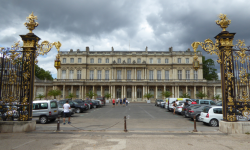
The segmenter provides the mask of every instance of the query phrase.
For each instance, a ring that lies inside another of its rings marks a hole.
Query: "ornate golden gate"
[[[191,45],[195,52],[199,45],[207,52],[212,55],[213,54],[217,54],[218,58],[217,62],[220,64],[221,78],[222,99],[223,107],[223,120],[228,121],[236,121],[241,119],[245,120],[249,120],[250,112],[250,102],[249,98],[250,90],[249,92],[250,83],[249,85],[250,73],[250,68],[249,64],[250,58],[250,50],[245,47],[244,41],[238,40],[238,43],[235,45],[233,45],[233,41],[235,33],[229,33],[226,29],[231,22],[232,21],[227,19],[226,15],[220,14],[219,16],[220,20],[217,20],[216,23],[218,25],[223,29],[222,32],[215,36],[216,41],[214,44],[212,40],[207,39],[203,42],[193,42]],[[197,56],[194,56],[194,60],[193,64],[195,69],[199,68],[198,63]]]
[[[60,42],[49,43],[48,41],[43,41],[39,46],[38,41],[39,43],[40,38],[31,32],[40,24],[34,21],[38,18],[32,13],[26,19],[30,21],[23,24],[29,29],[29,33],[25,35],[20,35],[23,41],[23,45],[21,48],[18,41],[15,45],[10,48],[0,48],[0,110],[0,120],[16,120],[21,121],[32,120],[32,104],[33,98],[35,64],[39,61],[36,59],[38,55],[43,55],[48,53],[54,45],[59,52],[61,46]],[[60,68],[60,57],[58,53],[55,62],[55,66],[57,69]]]

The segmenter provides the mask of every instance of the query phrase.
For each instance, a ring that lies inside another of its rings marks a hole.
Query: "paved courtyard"
[[[115,108],[112,108],[111,104],[107,104],[107,105],[101,108],[93,109],[89,110],[86,112],[73,115],[71,119],[72,125],[65,124],[67,125],[60,124],[61,130],[66,131],[70,131],[68,130],[75,131],[124,131],[124,116],[128,117],[127,118],[127,128],[129,132],[143,131],[147,132],[151,131],[160,132],[190,132],[194,129],[194,125],[190,118],[185,118],[180,115],[174,115],[170,112],[167,112],[166,109],[154,106],[154,104],[140,103],[130,103],[127,107],[119,106],[115,106]],[[56,130],[57,121],[52,123],[44,124],[37,124],[37,131],[52,131]],[[212,127],[205,125],[201,122],[197,122],[197,130],[200,132],[218,132],[219,127]]]

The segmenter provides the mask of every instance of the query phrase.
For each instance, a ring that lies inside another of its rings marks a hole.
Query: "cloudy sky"
[[[250,0],[167,0],[41,0],[0,0],[0,47],[10,47],[16,41],[21,40],[19,36],[29,32],[23,24],[26,20],[26,17],[33,11],[35,16],[37,16],[39,25],[33,32],[43,40],[47,40],[51,42],[60,41],[62,44],[61,51],[66,51],[79,49],[84,51],[86,46],[95,51],[108,50],[113,46],[115,50],[122,50],[124,51],[129,50],[143,51],[147,45],[150,51],[165,51],[172,46],[175,51],[184,51],[191,47],[191,43],[195,41],[203,41],[208,38],[213,39],[222,29],[214,23],[220,13],[226,14],[232,22],[227,31],[235,33],[236,31],[235,39],[245,39],[246,45],[250,45],[250,30],[247,28],[250,27]],[[38,65],[46,70],[50,70],[53,76],[56,77],[56,70],[53,66],[55,57],[57,52],[55,48],[45,56],[39,56],[39,61]],[[208,58],[216,60],[217,56],[208,55],[202,50],[203,54]],[[216,66],[219,74],[219,66],[216,62]]]

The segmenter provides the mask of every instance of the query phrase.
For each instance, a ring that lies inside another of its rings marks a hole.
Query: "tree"
[[[72,93],[68,93],[70,94],[65,98],[70,98],[72,101],[72,97],[73,98],[77,96]]]
[[[50,90],[48,93],[49,96],[54,96],[54,99],[56,99],[56,96],[61,95],[61,91],[56,89],[57,90]]]
[[[145,93],[144,96],[146,98],[149,100],[149,98],[153,97],[154,95],[150,93]]]
[[[85,95],[91,99],[93,96],[97,96],[97,94],[95,93],[92,92],[94,91],[90,91]]]
[[[109,93],[107,93],[103,96],[108,99],[111,98],[111,94]]]
[[[39,98],[40,100],[45,97],[44,95],[40,94],[35,98]]]
[[[37,65],[35,65],[35,76],[40,79],[43,80],[47,79],[48,80],[53,80],[53,78],[50,71],[46,71],[42,68],[41,68]]]
[[[203,99],[201,98],[206,97],[207,97],[207,95],[201,91],[199,91],[197,95],[196,93],[197,98]]]
[[[217,101],[222,98],[220,96],[219,94],[215,94],[217,95],[213,96],[213,99],[216,99]]]
[[[164,91],[163,93],[162,91],[162,96],[167,98],[171,96],[173,94],[169,91]]]
[[[203,78],[207,80],[218,80],[218,76],[216,72],[218,70],[214,68],[215,66],[214,61],[211,59],[209,59],[205,60],[205,56],[202,56],[203,72]]]
[[[182,98],[190,98],[190,95],[188,93],[184,93],[179,97]]]

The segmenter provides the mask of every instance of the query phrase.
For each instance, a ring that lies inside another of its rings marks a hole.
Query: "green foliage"
[[[206,61],[204,56],[202,56],[203,72],[203,78],[207,80],[218,80],[218,76],[216,72],[218,70],[214,68],[215,66],[214,61],[211,59],[207,59]]]
[[[85,95],[91,99],[93,96],[97,96],[97,94],[95,93],[92,92],[94,91],[90,91]]]
[[[65,98],[68,98],[72,100],[72,98],[76,97],[77,96],[72,93],[68,93],[70,94]]]
[[[56,99],[56,96],[61,95],[61,91],[59,90],[50,90],[48,93],[49,96],[54,96],[54,99]]]
[[[35,98],[39,98],[40,100],[45,97],[44,95],[40,94]]]
[[[164,91],[163,93],[162,91],[162,96],[167,98],[171,96],[173,94],[169,91]]]
[[[53,78],[50,71],[46,71],[42,68],[41,68],[37,65],[35,65],[35,76],[40,79],[43,80],[47,79],[48,80],[53,80]]]
[[[184,93],[179,97],[182,98],[191,98],[189,94],[188,93]]]
[[[111,94],[109,93],[107,93],[103,96],[108,99],[111,98]]]
[[[216,99],[217,101],[222,98],[220,96],[220,95],[216,94],[218,95],[213,96],[213,99]]]
[[[201,91],[199,91],[197,95],[196,93],[197,98],[203,99],[201,98],[207,97],[207,95]]]
[[[149,98],[153,97],[154,95],[150,93],[145,93],[144,96],[146,98],[149,100]]]

